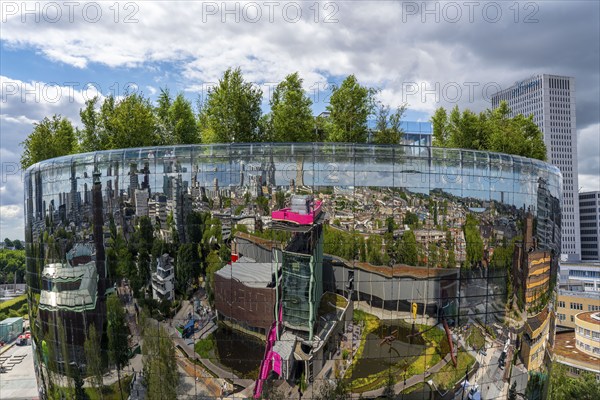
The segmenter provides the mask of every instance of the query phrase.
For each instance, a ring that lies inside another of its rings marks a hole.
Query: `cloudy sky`
[[[381,88],[380,100],[393,105],[409,103],[408,120],[427,121],[436,107],[457,105],[479,111],[490,106],[490,94],[539,72],[576,77],[579,183],[583,190],[600,190],[600,3],[595,1],[489,2],[302,1],[212,2],[32,2],[2,1],[1,5],[0,66],[1,101],[0,124],[2,179],[0,186],[0,237],[23,238],[21,172],[18,168],[22,142],[32,129],[32,123],[57,112],[79,124],[79,110],[87,98],[137,90],[154,99],[160,88],[168,87],[172,93],[182,92],[193,102],[202,98],[226,68],[240,66],[246,78],[262,87],[267,107],[269,91],[288,73],[298,71],[304,79],[305,89],[314,101],[315,114],[323,110],[328,102],[328,85],[337,82],[353,72],[363,84]]]

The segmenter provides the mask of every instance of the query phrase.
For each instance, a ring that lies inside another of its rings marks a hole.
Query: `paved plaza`
[[[5,372],[0,374],[0,399],[8,399],[17,400],[26,399],[30,400],[39,398],[37,383],[34,371],[33,354],[31,345],[23,346],[13,346],[0,354],[0,364],[5,368]]]

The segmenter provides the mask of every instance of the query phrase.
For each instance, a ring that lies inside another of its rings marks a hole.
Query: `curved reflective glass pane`
[[[445,398],[460,393],[465,374],[485,399],[505,396],[512,381],[523,387],[531,376],[543,376],[552,352],[554,317],[551,301],[557,275],[561,224],[561,175],[557,168],[536,160],[495,153],[416,146],[380,146],[324,143],[175,146],[118,150],[75,155],[45,161],[29,168],[25,175],[25,211],[30,314],[37,378],[46,393],[68,393],[78,376],[101,375],[104,386],[116,383],[116,364],[130,394],[176,383],[178,398],[215,398],[227,393],[242,397],[315,397],[330,384],[358,396],[373,398],[394,392],[407,398]],[[170,355],[160,346],[176,346],[174,374],[164,373]],[[120,339],[126,356],[118,357],[111,350]],[[117,313],[125,321],[114,329]]]

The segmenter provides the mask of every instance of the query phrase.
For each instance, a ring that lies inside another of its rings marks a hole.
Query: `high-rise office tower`
[[[600,191],[594,192],[585,192],[579,193],[580,226],[581,234],[582,260],[600,260]]]
[[[545,74],[539,74],[519,82],[510,87],[499,92],[492,96],[492,107],[497,108],[501,101],[506,101],[511,110],[511,117],[520,114],[529,115],[533,114],[533,120],[542,132],[547,149],[547,161],[556,166],[561,170],[563,177],[563,193],[561,249],[563,259],[578,260],[581,254],[578,184],[576,118],[575,93],[575,79],[571,77]]]

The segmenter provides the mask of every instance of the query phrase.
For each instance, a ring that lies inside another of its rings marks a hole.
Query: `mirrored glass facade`
[[[38,382],[48,397],[74,386],[76,375],[93,376],[90,332],[94,327],[104,386],[116,383],[115,357],[110,350],[117,337],[127,341],[127,357],[118,371],[126,391],[136,396],[164,391],[169,383],[159,343],[177,347],[174,355],[178,368],[175,387],[178,398],[218,398],[225,393],[243,398],[322,398],[332,387],[371,399],[393,392],[406,398],[448,398],[461,396],[466,374],[469,384],[463,397],[505,398],[513,381],[522,394],[545,379],[552,352],[555,322],[552,303],[561,249],[561,174],[556,167],[539,161],[501,154],[429,147],[334,144],[269,144],[260,143],[126,149],[76,155],[43,161],[25,171],[26,244],[30,317]],[[114,332],[114,301],[116,297],[126,322]],[[152,334],[163,336],[163,341],[150,340]]]

